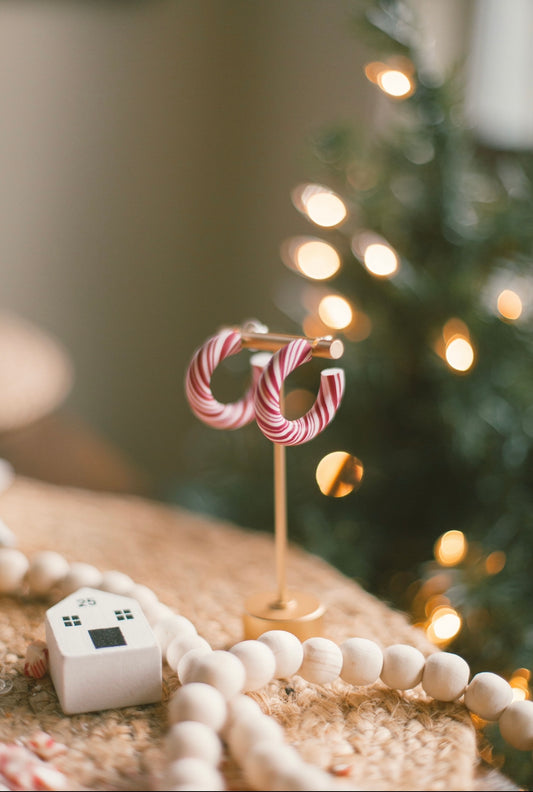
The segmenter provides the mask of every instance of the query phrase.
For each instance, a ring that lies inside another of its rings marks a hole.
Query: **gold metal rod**
[[[273,443],[274,477],[274,505],[275,527],[275,548],[278,601],[272,605],[277,608],[282,608],[287,605],[288,599],[286,581],[287,524],[286,470],[285,445]],[[280,394],[280,406],[283,407],[283,389]]]
[[[241,336],[243,347],[259,351],[266,351],[275,352],[295,339],[305,338],[304,336],[265,332],[266,333],[242,331]],[[336,339],[330,336],[317,338],[306,338],[312,344],[312,354],[314,357],[330,359],[338,359],[343,355],[344,349],[344,344],[340,339]]]
[[[287,534],[286,491],[286,481],[285,446],[274,443],[275,515],[275,544],[278,599],[276,607],[285,607],[288,600],[286,582],[286,556]]]

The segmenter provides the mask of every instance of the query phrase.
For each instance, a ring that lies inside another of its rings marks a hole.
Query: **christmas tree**
[[[419,30],[407,4],[386,0],[358,4],[357,32],[377,54],[364,73],[388,104],[387,122],[379,130],[335,124],[312,139],[308,183],[294,187],[293,206],[309,220],[309,234],[283,241],[277,300],[287,319],[286,331],[314,337],[333,334],[343,339],[346,395],[333,423],[310,444],[291,448],[287,458],[289,536],[412,617],[436,644],[463,655],[474,672],[491,670],[511,681],[517,696],[529,697],[529,669],[533,648],[533,381],[533,222],[533,154],[523,151],[501,152],[481,144],[465,119],[461,69],[438,81],[420,63]],[[253,425],[236,433],[214,433],[200,426],[186,449],[192,477],[173,493],[177,501],[257,529],[272,530],[271,446]],[[522,784],[532,784],[531,757],[506,748],[489,725],[486,756]],[[320,366],[314,361],[294,372],[287,384],[287,415],[303,413],[315,397]],[[328,471],[328,454],[341,451]],[[242,364],[232,358],[234,371]]]

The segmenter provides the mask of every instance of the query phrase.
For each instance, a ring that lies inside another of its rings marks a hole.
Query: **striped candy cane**
[[[226,329],[209,338],[195,353],[188,368],[185,383],[186,395],[193,413],[207,425],[220,429],[237,429],[251,422],[255,416],[254,397],[256,385],[261,369],[252,365],[252,383],[242,399],[232,403],[224,404],[216,400],[212,393],[210,383],[213,372],[222,360],[237,353],[243,348],[240,331]]]
[[[275,443],[283,445],[296,445],[308,442],[321,432],[333,419],[342,399],[345,384],[344,371],[339,368],[330,368],[322,371],[319,391],[314,404],[305,415],[293,421],[286,419],[281,412],[281,390],[284,381],[293,370],[310,360],[312,356],[312,345],[307,339],[298,339],[291,342],[274,354],[261,375],[257,387],[255,398],[255,417],[260,429],[266,437]]]
[[[67,777],[50,763],[42,761],[24,746],[16,743],[0,743],[0,784],[5,781],[5,788],[12,790],[68,790],[72,786]]]

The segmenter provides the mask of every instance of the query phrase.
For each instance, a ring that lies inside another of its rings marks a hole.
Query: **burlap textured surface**
[[[274,588],[274,557],[273,538],[138,498],[59,488],[19,477],[0,497],[0,516],[17,535],[19,548],[30,556],[40,549],[55,549],[72,561],[87,561],[103,570],[118,569],[153,589],[162,601],[190,619],[214,648],[227,648],[242,638],[242,601],[253,592]],[[404,694],[389,690],[379,683],[369,688],[351,688],[340,681],[327,686],[311,686],[296,675],[290,682],[275,681],[254,696],[265,712],[277,718],[285,728],[287,740],[298,747],[304,758],[327,769],[350,767],[350,782],[366,790],[470,790],[489,787],[484,776],[480,781],[476,734],[468,714],[461,704],[441,704],[428,699],[419,688]],[[48,602],[4,596],[0,598],[0,661],[14,682],[12,692],[0,697],[0,740],[28,738],[36,729],[43,729],[69,749],[53,763],[68,776],[72,789],[113,790],[157,789],[163,766],[162,742],[167,727],[166,704],[169,695],[179,684],[174,674],[165,666],[163,703],[64,717],[49,676],[37,681],[22,674],[27,643],[44,636],[43,615]],[[289,586],[316,594],[327,605],[326,636],[338,642],[356,635],[373,639],[383,646],[401,642],[412,644],[427,654],[434,650],[421,632],[410,626],[406,618],[377,600],[321,560],[291,546],[287,565]],[[250,788],[232,759],[225,759],[224,770],[228,789],[243,790]]]

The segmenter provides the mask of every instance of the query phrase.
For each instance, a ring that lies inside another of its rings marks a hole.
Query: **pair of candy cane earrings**
[[[321,373],[319,392],[315,401],[306,414],[294,420],[289,420],[282,414],[282,385],[292,371],[310,360],[315,352],[323,357],[340,357],[343,348],[341,342],[329,339],[316,339],[249,332],[243,329],[227,328],[210,337],[195,353],[187,370],[185,386],[186,394],[193,413],[207,425],[220,429],[239,429],[255,419],[262,433],[275,444],[296,445],[308,442],[321,432],[334,418],[343,396],[345,384],[344,371],[339,368],[324,369]],[[241,351],[245,347],[253,349],[278,348],[271,356],[255,355],[251,358],[252,378],[251,385],[240,400],[227,404],[216,401],[211,389],[211,379],[214,371],[224,359]]]

